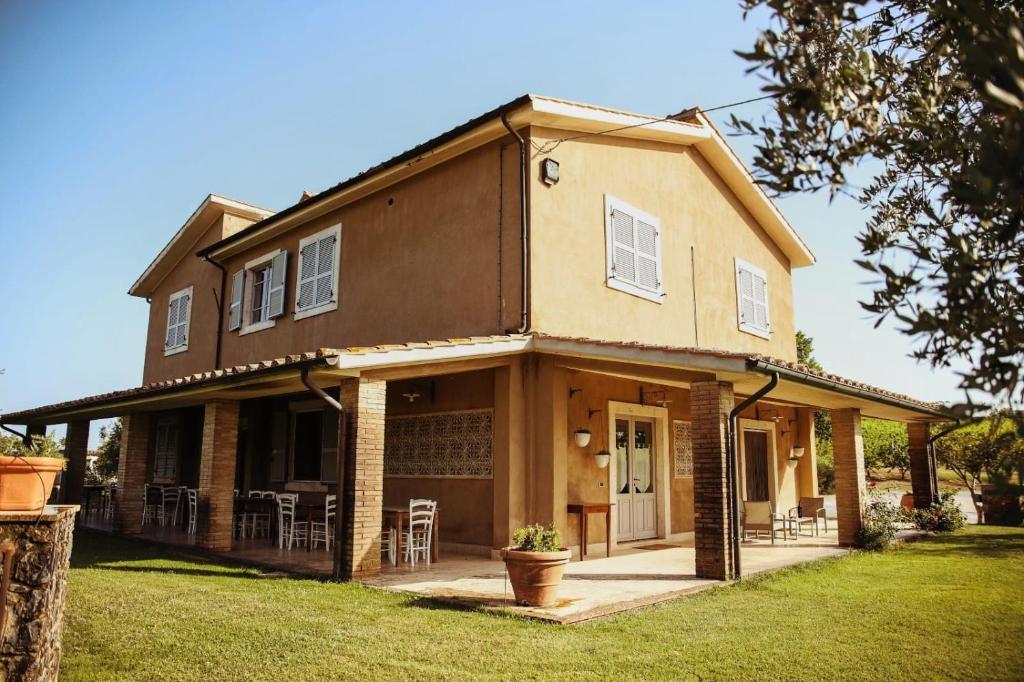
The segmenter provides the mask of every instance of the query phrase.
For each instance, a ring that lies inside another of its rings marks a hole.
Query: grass
[[[938,679],[1020,679],[1024,674],[1024,529],[973,527],[955,535],[921,541],[880,554],[858,554],[796,567],[631,614],[574,626],[559,626],[442,607],[413,597],[366,588],[308,580],[260,578],[257,571],[173,554],[161,549],[83,531],[75,539],[64,636],[63,680],[142,679],[168,680],[402,678],[605,678]]]

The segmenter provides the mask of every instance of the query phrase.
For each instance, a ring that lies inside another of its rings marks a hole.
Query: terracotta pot
[[[1,456],[0,461],[0,511],[38,511],[44,507],[52,490],[56,474],[64,469],[64,460],[57,458],[35,457],[19,457]]]
[[[901,496],[900,503],[901,507],[912,510],[915,506],[915,501],[913,493],[906,493]]]
[[[562,578],[565,566],[571,558],[571,551],[566,549],[554,552],[526,552],[507,547],[501,550],[501,556],[505,562],[517,604],[542,607],[552,606],[555,602],[557,590]]]

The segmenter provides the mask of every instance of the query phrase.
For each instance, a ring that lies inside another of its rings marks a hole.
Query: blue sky
[[[707,108],[759,95],[758,82],[732,50],[749,48],[765,15],[743,18],[737,2],[716,2],[464,3],[189,3],[29,2],[6,0],[0,6],[0,221],[4,333],[0,337],[0,411],[9,411],[136,385],[141,381],[147,305],[124,292],[208,192],[215,192],[278,210],[294,203],[304,189],[320,190],[526,91],[655,114],[668,114],[696,104]],[[909,359],[910,341],[890,328],[877,329],[856,302],[869,294],[862,272],[852,262],[865,215],[853,202],[806,196],[780,199],[780,207],[815,252],[820,263],[793,274],[798,326],[815,338],[818,359],[833,372],[928,399],[957,400],[956,377]],[[733,110],[751,117],[765,110],[763,102]],[[749,161],[753,145],[736,138],[735,146]]]

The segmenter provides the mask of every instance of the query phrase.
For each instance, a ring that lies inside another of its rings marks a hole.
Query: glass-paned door
[[[617,490],[618,540],[627,540],[648,538],[657,536],[657,508],[655,470],[654,425],[652,421],[640,419],[617,419],[615,431]]]

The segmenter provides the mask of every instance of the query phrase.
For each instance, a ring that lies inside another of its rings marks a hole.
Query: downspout
[[[214,369],[221,369],[221,360],[223,329],[224,292],[226,288],[227,272],[223,265],[216,261],[211,259],[208,255],[204,255],[202,259],[220,269],[221,275],[221,280],[219,293],[217,297],[218,312],[218,316],[215,351],[215,362]]]
[[[301,380],[308,390],[318,397],[336,411],[339,416],[338,457],[336,494],[340,503],[336,507],[336,513],[334,547],[332,562],[332,577],[336,580],[342,579],[342,563],[343,557],[342,548],[345,543],[344,521],[349,518],[353,511],[350,507],[349,497],[345,490],[348,469],[347,464],[345,411],[340,402],[331,396],[309,379],[309,367],[302,367],[300,375]]]
[[[730,537],[732,550],[733,574],[733,580],[741,580],[740,541],[737,468],[736,464],[738,429],[738,415],[773,390],[779,382],[779,372],[772,372],[768,383],[743,401],[730,412],[728,420],[726,473],[728,484],[729,503],[728,510]]]
[[[501,119],[503,124],[516,140],[520,151],[520,220],[521,242],[521,313],[520,326],[516,332],[523,335],[530,329],[528,306],[529,243],[529,235],[527,211],[527,149],[525,140],[511,125],[507,116],[507,112],[502,112]]]

